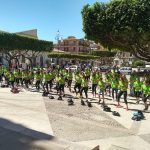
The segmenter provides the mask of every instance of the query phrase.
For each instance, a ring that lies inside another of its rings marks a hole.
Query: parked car
[[[119,69],[119,72],[125,74],[131,74],[132,72],[132,68],[130,67],[123,67]]]
[[[100,66],[100,71],[105,72],[110,70],[111,68],[111,67],[107,65],[102,65],[104,66]]]
[[[78,69],[78,66],[76,65],[71,65],[73,66],[69,66],[65,68],[65,69],[69,70],[70,68],[73,72],[74,71]]]
[[[139,68],[138,71],[138,73],[150,73],[150,68]]]
[[[93,67],[92,70],[100,70],[100,68],[98,67]]]

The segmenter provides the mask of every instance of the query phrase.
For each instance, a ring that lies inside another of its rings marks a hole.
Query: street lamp
[[[57,45],[58,47],[57,48],[59,52],[59,46],[60,34],[59,29],[56,34],[55,40],[57,41]]]
[[[57,48],[59,54],[60,45],[60,41],[62,38],[60,34],[60,33],[59,29],[56,34],[55,40],[57,41]],[[59,62],[59,58],[57,58],[57,65]]]

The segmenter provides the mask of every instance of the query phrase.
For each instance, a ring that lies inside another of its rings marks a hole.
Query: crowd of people
[[[148,105],[147,100],[150,99],[150,75],[145,76],[140,78],[134,71],[131,75],[129,79],[127,79],[126,75],[113,71],[108,71],[104,73],[98,70],[94,70],[89,68],[78,69],[74,71],[70,69],[69,70],[62,68],[58,66],[54,67],[43,68],[29,69],[24,70],[15,68],[11,69],[1,66],[0,67],[0,81],[2,88],[4,84],[12,88],[21,86],[27,89],[31,87],[35,86],[38,91],[42,90],[46,92],[52,92],[52,88],[54,88],[59,96],[65,96],[65,87],[67,87],[70,92],[75,92],[77,97],[83,98],[83,93],[85,93],[85,98],[88,99],[89,92],[90,86],[91,88],[93,97],[99,97],[99,103],[106,104],[105,95],[112,97],[112,100],[116,102],[116,107],[121,107],[120,102],[121,96],[124,96],[124,102],[126,106],[126,110],[128,110],[128,95],[133,93],[134,98],[135,96],[137,105],[141,99],[144,103],[144,110],[148,110]],[[129,92],[130,89],[130,94]]]

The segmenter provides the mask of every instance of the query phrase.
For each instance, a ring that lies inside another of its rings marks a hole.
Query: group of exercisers
[[[124,96],[124,101],[126,106],[126,110],[128,110],[128,103],[127,99],[129,88],[131,93],[132,92],[133,92],[135,97],[136,97],[137,102],[135,103],[139,103],[140,99],[140,97],[143,101],[145,106],[144,110],[147,110],[148,108],[147,100],[150,98],[150,75],[141,78],[135,73],[131,74],[130,79],[127,79],[127,77],[119,72],[111,71],[104,73],[98,70],[93,70],[89,68],[78,69],[74,71],[70,69],[68,70],[64,68],[58,67],[60,66],[45,68],[29,69],[24,70],[18,69],[11,69],[1,66],[0,67],[0,79],[1,85],[5,80],[5,84],[13,88],[16,87],[21,86],[26,88],[27,90],[31,86],[35,85],[35,86],[38,91],[41,89],[47,92],[51,92],[53,87],[54,88],[56,89],[58,95],[65,95],[65,87],[69,88],[69,91],[72,92],[74,91],[76,94],[76,96],[83,97],[83,91],[85,94],[86,99],[88,99],[89,90],[90,88],[88,87],[91,87],[93,96],[93,98],[98,96],[99,100],[99,103],[101,103],[105,104],[105,96],[111,96],[113,100],[117,102],[117,107],[121,107],[120,103],[120,99],[123,94]],[[55,87],[53,86],[56,85]]]

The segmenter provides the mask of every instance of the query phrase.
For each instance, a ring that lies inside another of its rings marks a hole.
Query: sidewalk
[[[146,120],[143,120],[138,122],[131,120],[132,114],[135,109],[143,110],[143,101],[139,105],[135,104],[134,98],[130,97],[128,98],[129,104],[129,112],[122,108],[116,108],[115,104],[110,97],[105,97],[107,98],[106,103],[111,107],[112,111],[118,111],[122,117],[116,117],[111,114],[113,113],[103,112],[101,106],[97,103],[99,99],[91,100],[92,104],[95,107],[89,108],[86,106],[81,106],[79,99],[74,99],[75,105],[70,108],[67,104],[67,98],[64,98],[65,101],[56,101],[57,95],[53,101],[48,99],[44,100],[41,93],[31,92],[24,90],[18,94],[11,94],[10,89],[0,88],[0,150],[8,150],[12,149],[17,150],[91,150],[98,145],[100,146],[100,150],[146,150],[150,149],[150,128],[149,124],[150,120],[150,113],[145,113]],[[67,135],[61,137],[68,137],[67,139],[56,136],[54,130],[57,124],[60,130],[56,133],[63,134]],[[69,132],[83,140],[72,141],[71,136]],[[92,94],[90,93],[88,98],[92,99]],[[70,93],[66,88],[66,94],[70,94]],[[73,92],[71,95],[75,95]],[[124,103],[120,103],[123,105],[124,107]],[[65,126],[67,128],[62,128]]]

